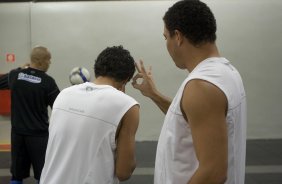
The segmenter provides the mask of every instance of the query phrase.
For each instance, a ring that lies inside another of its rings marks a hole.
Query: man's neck
[[[45,72],[47,71],[45,71],[40,67],[35,64],[31,63],[29,67],[34,69],[39,70]]]
[[[100,76],[96,78],[93,82],[94,84],[99,85],[109,85],[117,89],[120,89],[121,88],[121,84],[120,83],[115,81],[114,79],[107,77]]]
[[[215,57],[220,57],[219,51],[218,50],[216,44],[211,43],[207,43],[207,44],[202,45],[199,47],[192,47],[190,53],[192,53],[191,55],[187,56],[186,60],[188,61],[186,67],[190,73],[199,63],[200,63],[204,60],[208,58]]]

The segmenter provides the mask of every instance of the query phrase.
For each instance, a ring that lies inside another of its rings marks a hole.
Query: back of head
[[[132,78],[135,71],[135,66],[133,57],[131,56],[129,51],[125,49],[121,46],[115,46],[111,47],[108,47],[101,52],[98,56],[95,62],[94,67],[95,78],[100,77],[98,76],[109,77],[113,79],[117,82],[129,81]]]
[[[44,71],[47,71],[49,67],[50,63],[51,55],[47,48],[42,46],[38,46],[33,48],[30,55],[31,61],[32,66],[33,66],[37,69]]]
[[[213,14],[208,6],[204,3],[198,0],[184,0],[176,2],[172,7],[171,6],[165,14],[163,18],[166,27],[170,34],[170,37],[174,35],[175,30],[179,30],[189,41],[189,42],[195,46],[204,43],[214,43],[216,39],[216,21]]]

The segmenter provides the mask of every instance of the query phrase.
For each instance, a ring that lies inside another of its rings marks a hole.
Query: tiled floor
[[[248,140],[247,142],[246,175],[245,184],[282,184],[282,139],[276,139],[274,140]],[[156,141],[146,141],[144,142],[137,142],[137,158],[138,166],[134,172],[133,176],[127,181],[121,183],[126,184],[152,184],[153,182],[154,163],[156,147]],[[0,184],[8,184],[10,177],[9,169],[10,161],[10,152],[0,152]],[[25,180],[25,184],[34,184],[35,182],[33,178],[28,178],[30,179]]]

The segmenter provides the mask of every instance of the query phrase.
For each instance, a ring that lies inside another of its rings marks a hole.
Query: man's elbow
[[[115,173],[116,177],[120,180],[118,181],[123,181],[128,180],[131,176],[133,172],[136,167],[136,163],[135,163],[130,166],[126,168],[121,169],[117,169]]]
[[[227,169],[222,169],[224,170],[218,171],[217,172],[214,170],[215,172],[213,172],[212,176],[209,178],[213,181],[210,183],[219,184],[224,184],[226,182],[227,178]]]
[[[213,184],[224,184],[226,182],[227,178],[227,165],[221,165],[223,166],[217,165],[213,166],[209,165],[210,166],[200,167],[199,168],[199,173],[201,173],[200,175],[203,180],[208,181],[208,183]]]
[[[224,184],[227,179],[227,175],[219,175],[221,176],[217,176],[214,181],[214,183],[220,184]]]
[[[119,181],[124,181],[128,180],[131,176],[132,173],[118,172],[117,171],[116,175]]]

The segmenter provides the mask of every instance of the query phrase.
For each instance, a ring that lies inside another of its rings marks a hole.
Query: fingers
[[[149,66],[149,68],[148,75],[152,75],[152,66]]]
[[[152,66],[149,67],[148,72],[147,72],[145,68],[144,63],[141,59],[139,62],[139,64],[135,62],[135,66],[138,72],[132,79],[132,83],[131,83],[134,88],[137,89],[142,90],[142,89],[147,82],[151,80],[152,70]],[[141,77],[142,81],[143,82],[139,83],[137,82]]]
[[[138,83],[133,81],[132,83],[131,83],[134,88],[136,89],[140,89],[140,85],[136,84]]]
[[[148,75],[152,75],[152,66],[149,66],[149,68],[148,72],[146,71],[143,60],[139,60],[139,64],[135,62],[135,66],[138,72],[138,73],[142,73],[143,75],[143,77],[147,77]]]
[[[140,89],[141,88],[141,84],[140,84],[136,81],[141,78],[142,80],[143,78],[143,74],[141,73],[137,73],[132,79],[132,83],[131,81],[132,86],[136,89]]]
[[[144,64],[142,60],[140,60],[139,63],[140,63],[141,73],[143,73],[147,74]]]
[[[145,73],[146,75],[146,70],[144,66],[144,64],[142,60],[139,60],[139,64],[135,62],[135,66],[139,74],[140,73]]]
[[[133,82],[132,83],[136,84],[138,79],[141,78],[143,78],[143,74],[141,73],[139,73],[135,75],[132,79]]]
[[[138,63],[135,62],[134,65],[135,63],[135,68],[137,69],[138,73],[141,73],[141,70],[138,64]]]
[[[134,81],[131,83],[134,88],[140,90],[141,89],[141,85],[139,84],[135,81]]]

